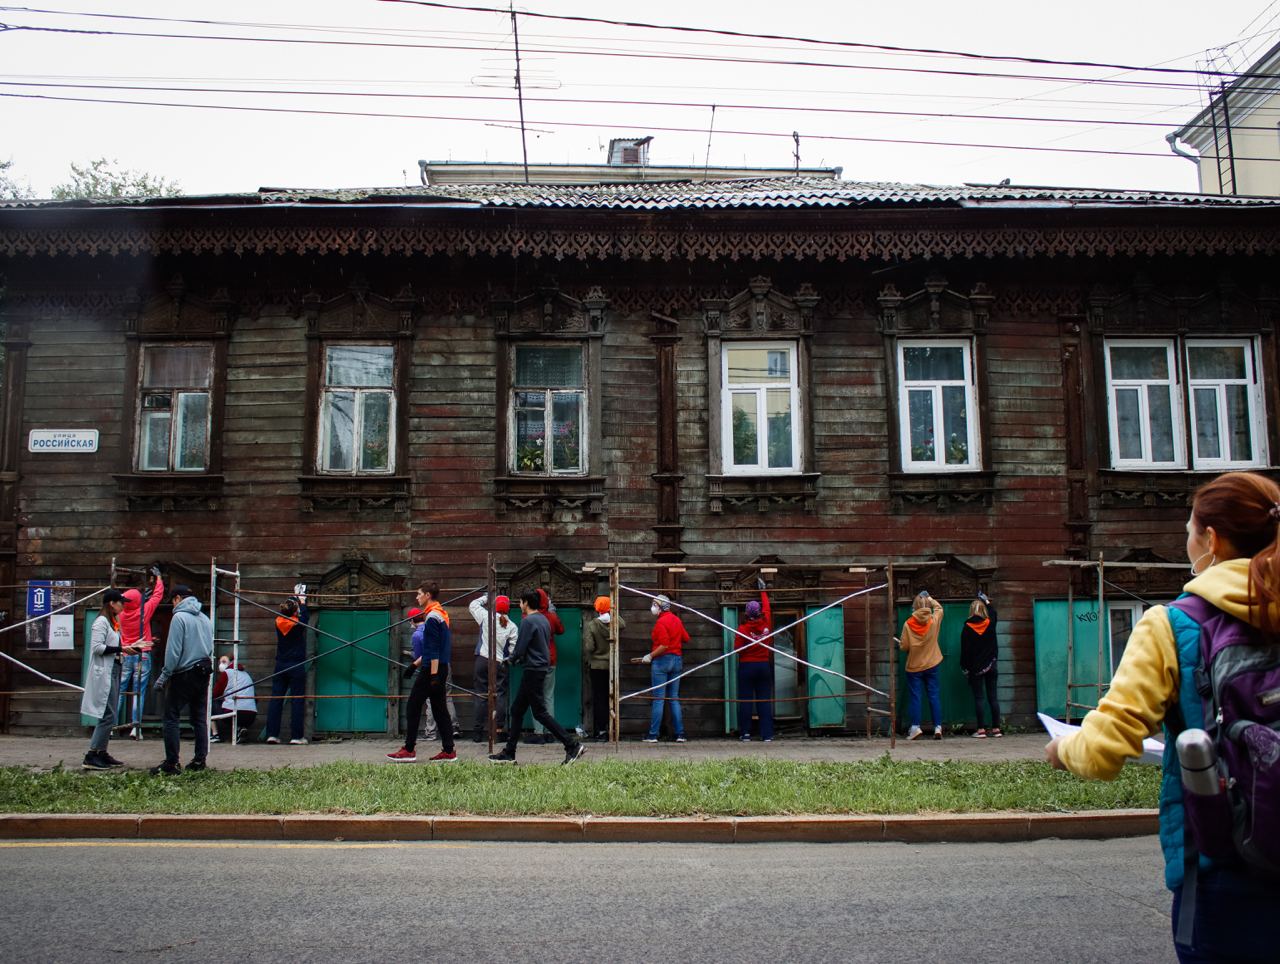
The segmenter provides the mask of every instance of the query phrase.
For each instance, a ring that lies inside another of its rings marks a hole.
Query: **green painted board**
[[[1037,700],[1037,711],[1058,719],[1066,718],[1067,604],[1065,600],[1035,600],[1033,606]],[[1072,683],[1096,684],[1098,680],[1098,607],[1095,599],[1074,600]],[[1078,688],[1073,690],[1073,702],[1094,705],[1097,699],[1097,689]],[[1103,682],[1110,682],[1110,666],[1104,649]],[[1079,719],[1087,711],[1073,707],[1072,718]],[[1105,632],[1102,644],[1108,645]]]
[[[557,613],[565,628],[565,632],[556,637],[557,662],[554,687],[553,714],[558,722],[567,729],[572,730],[582,725],[582,679],[583,669],[582,646],[582,621],[583,609],[579,607],[557,607]],[[513,701],[522,677],[522,666],[512,666],[508,690],[509,707]],[[532,714],[527,711],[522,724],[523,728],[533,728]],[[514,610],[510,615],[518,627],[521,618]]]
[[[806,650],[807,662],[843,674],[845,670],[845,655],[843,621],[843,607],[834,607],[821,612],[811,607],[808,613],[815,613],[806,622]],[[808,724],[809,728],[830,727],[844,728],[846,707],[844,678],[805,666],[807,674]],[[838,693],[838,698],[817,699],[813,697],[828,697]]]
[[[958,724],[976,725],[974,698],[960,666],[960,636],[962,627],[969,614],[970,602],[943,603],[943,623],[939,636],[939,646],[944,658],[940,667],[939,682],[943,725]],[[897,720],[901,728],[909,724],[908,707],[908,692],[906,682],[906,652],[898,651],[897,707]],[[927,692],[921,692],[921,725],[927,727],[932,725]],[[908,606],[899,606],[898,611],[898,630],[913,611]]]
[[[314,731],[319,732],[385,733],[388,727],[386,694],[389,680],[388,661],[350,646],[342,648],[342,644],[329,636],[317,635],[316,654],[333,652],[315,661],[315,695],[320,696],[355,696],[351,699],[315,699]],[[357,644],[374,652],[389,655],[389,615],[386,610],[362,611],[321,610],[314,625],[319,630],[344,641],[352,641],[371,633],[375,633]]]
[[[724,684],[724,692],[726,700],[735,700],[737,696],[737,660],[730,658],[723,661]],[[725,734],[735,733],[738,729],[737,714],[737,704],[727,701],[724,705]],[[722,607],[722,622],[733,629],[738,627],[738,607]],[[723,640],[723,652],[728,653],[734,649],[735,634],[730,630],[722,630]]]

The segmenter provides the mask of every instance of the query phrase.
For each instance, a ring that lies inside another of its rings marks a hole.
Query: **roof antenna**
[[[709,163],[709,155],[714,127],[714,123],[716,104],[711,104],[711,115],[708,134],[708,139],[704,163],[704,181],[708,179]]]
[[[793,131],[794,151],[793,155],[795,163],[795,168],[794,173],[797,178],[800,172],[800,136],[797,131]]]
[[[520,52],[518,36],[518,26],[517,17],[512,0],[509,7],[513,30],[515,58],[515,87],[518,98],[523,158],[523,165],[524,181],[526,185],[530,184],[527,151],[527,142],[523,101]]]

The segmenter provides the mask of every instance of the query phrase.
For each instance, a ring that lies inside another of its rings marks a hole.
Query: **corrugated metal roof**
[[[398,201],[415,204],[436,201],[470,202],[485,207],[663,210],[676,209],[805,208],[849,208],[906,205],[935,206],[969,206],[995,204],[1055,207],[1066,205],[1217,206],[1280,206],[1280,199],[1132,190],[978,185],[944,186],[882,182],[861,182],[788,177],[776,178],[587,185],[463,184],[368,191],[263,190],[263,203]]]
[[[1002,207],[1037,208],[1142,206],[1146,207],[1280,207],[1280,198],[1247,197],[1137,190],[970,184],[953,186],[883,182],[834,181],[826,178],[773,177],[707,181],[677,181],[584,185],[466,184],[383,188],[315,189],[264,188],[255,194],[100,201],[18,201],[3,203],[2,207],[160,207],[164,208],[309,205],[473,206],[487,208],[614,210],[849,209],[906,206],[935,207]]]

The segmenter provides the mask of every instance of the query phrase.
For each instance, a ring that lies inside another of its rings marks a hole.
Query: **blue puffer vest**
[[[1185,823],[1180,767],[1175,748],[1176,738],[1183,729],[1204,727],[1203,703],[1195,688],[1194,674],[1200,663],[1200,625],[1179,610],[1166,609],[1177,647],[1180,680],[1178,698],[1181,721],[1176,719],[1177,714],[1168,714],[1165,721],[1165,749],[1163,757],[1163,771],[1159,799],[1159,836],[1164,857],[1166,886],[1171,890],[1180,889],[1184,878]],[[1212,866],[1208,858],[1200,857],[1201,870]]]

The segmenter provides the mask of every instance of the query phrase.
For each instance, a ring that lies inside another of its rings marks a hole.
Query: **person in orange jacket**
[[[939,667],[944,658],[937,642],[943,616],[943,607],[923,589],[913,601],[913,614],[905,621],[899,640],[900,650],[907,652],[906,673],[908,689],[908,711],[911,725],[906,738],[913,741],[921,736],[921,689],[927,689],[933,723],[933,738],[940,741],[943,737],[939,685]]]

